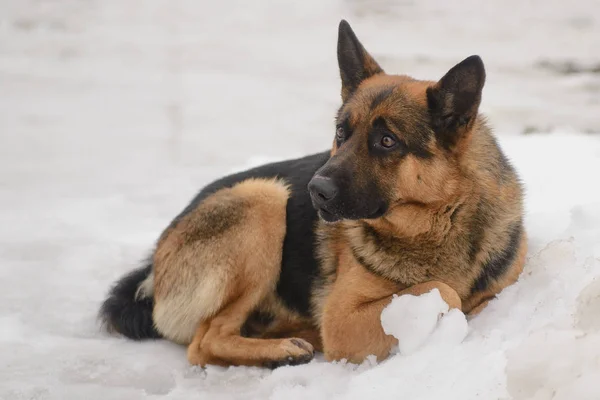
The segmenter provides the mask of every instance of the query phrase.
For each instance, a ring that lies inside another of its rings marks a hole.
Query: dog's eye
[[[343,127],[339,126],[338,126],[336,130],[336,138],[341,141],[342,140],[345,138],[345,132]]]
[[[383,136],[381,140],[381,145],[385,148],[389,148],[393,147],[396,143],[396,140],[392,137],[388,135],[384,136]]]

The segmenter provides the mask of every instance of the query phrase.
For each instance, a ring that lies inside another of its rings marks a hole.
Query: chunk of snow
[[[448,305],[442,298],[438,289],[434,289],[429,292],[418,296],[410,295],[394,296],[391,303],[384,309],[381,315],[381,323],[386,334],[394,336],[398,341],[398,347],[401,354],[405,355],[412,354],[428,341],[438,344],[449,343],[460,343],[465,337],[468,331],[467,324],[464,314],[456,309],[449,311]]]

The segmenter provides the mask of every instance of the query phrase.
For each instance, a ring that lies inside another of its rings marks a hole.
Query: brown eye
[[[394,146],[396,143],[395,139],[390,136],[386,135],[381,140],[381,145],[386,148],[390,148]]]
[[[341,127],[337,127],[336,132],[336,138],[339,140],[343,140],[345,136],[345,133],[343,127],[339,126]]]

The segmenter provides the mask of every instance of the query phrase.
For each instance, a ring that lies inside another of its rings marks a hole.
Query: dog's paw
[[[310,362],[314,357],[314,349],[312,345],[303,339],[295,338],[290,338],[282,341],[280,348],[285,355],[283,357],[268,361],[265,363],[265,367],[272,369],[288,365],[298,365]]]

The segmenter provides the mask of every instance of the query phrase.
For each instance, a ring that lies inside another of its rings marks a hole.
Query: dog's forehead
[[[431,82],[415,80],[407,76],[379,75],[364,81],[358,89],[338,111],[338,121],[346,120],[353,126],[373,120],[379,117],[386,117],[394,119],[411,119],[426,111],[427,104],[426,95],[427,88],[435,83]]]

